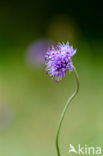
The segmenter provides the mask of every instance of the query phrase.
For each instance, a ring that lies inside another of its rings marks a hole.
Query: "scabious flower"
[[[71,57],[76,53],[76,49],[75,51],[72,46],[69,45],[69,42],[65,43],[67,44],[61,43],[63,44],[59,43],[57,44],[55,48],[54,47],[52,44],[51,48],[48,48],[45,56],[46,68],[47,73],[50,75],[51,79],[55,79],[53,80],[58,81],[61,80],[64,76],[65,78],[65,74],[68,70],[72,71],[73,69],[73,67]]]

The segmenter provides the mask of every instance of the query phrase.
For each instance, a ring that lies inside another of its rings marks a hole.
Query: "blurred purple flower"
[[[50,45],[51,43],[52,42],[46,39],[40,39],[42,40],[38,40],[33,43],[28,47],[26,57],[26,62],[32,67],[39,67],[43,65],[45,61],[45,56],[44,58],[47,49]]]
[[[56,46],[56,48],[54,48],[53,44],[51,48],[48,48],[48,49],[45,56],[46,65],[46,69],[47,73],[51,76],[51,78],[57,81],[61,80],[65,75],[65,74],[69,69],[70,71],[74,69],[73,68],[71,57],[76,53],[76,49],[75,51],[72,46],[69,45],[69,42],[65,43],[67,44],[61,43],[63,44],[59,43]]]

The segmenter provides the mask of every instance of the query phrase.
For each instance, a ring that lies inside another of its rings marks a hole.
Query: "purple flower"
[[[73,67],[71,57],[76,53],[76,49],[75,51],[72,46],[69,45],[69,42],[65,43],[67,44],[61,43],[63,44],[59,43],[55,46],[57,47],[55,49],[53,45],[52,44],[51,48],[48,48],[46,53],[45,58],[46,70],[49,75],[50,75],[51,79],[55,79],[53,80],[57,81],[61,80],[64,76],[65,78],[65,74],[68,70],[72,71],[73,69]]]

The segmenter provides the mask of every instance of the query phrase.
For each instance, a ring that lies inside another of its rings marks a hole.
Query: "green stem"
[[[64,117],[70,103],[77,94],[79,89],[79,80],[77,72],[74,66],[74,69],[73,69],[76,81],[77,86],[75,91],[74,92],[71,97],[70,96],[67,102],[61,115],[58,127],[57,131],[56,140],[56,146],[57,152],[57,156],[60,156],[60,152],[58,142],[60,131]]]

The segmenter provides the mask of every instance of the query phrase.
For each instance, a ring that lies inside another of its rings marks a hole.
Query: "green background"
[[[103,24],[101,19],[102,15],[101,8],[100,10],[101,5],[97,5],[87,1],[84,6],[81,2],[83,1],[65,2],[59,1],[55,2],[41,1],[28,1],[24,2],[16,1],[2,1],[0,7],[0,114],[0,156],[56,156],[55,139],[57,126],[59,118],[66,101],[75,88],[75,81],[73,73],[67,73],[65,78],[60,83],[56,83],[49,79],[48,75],[45,74],[44,67],[40,68],[30,68],[25,60],[26,51],[29,45],[39,39],[43,39],[47,38],[55,42],[69,40],[77,50],[77,54],[73,58],[73,62],[77,69],[80,81],[80,90],[78,95],[72,102],[68,110],[64,120],[59,141],[61,153],[64,156],[68,156],[69,144],[73,144],[76,148],[78,144],[90,146],[101,146],[103,150],[103,40],[102,36],[103,32],[102,29]]]

